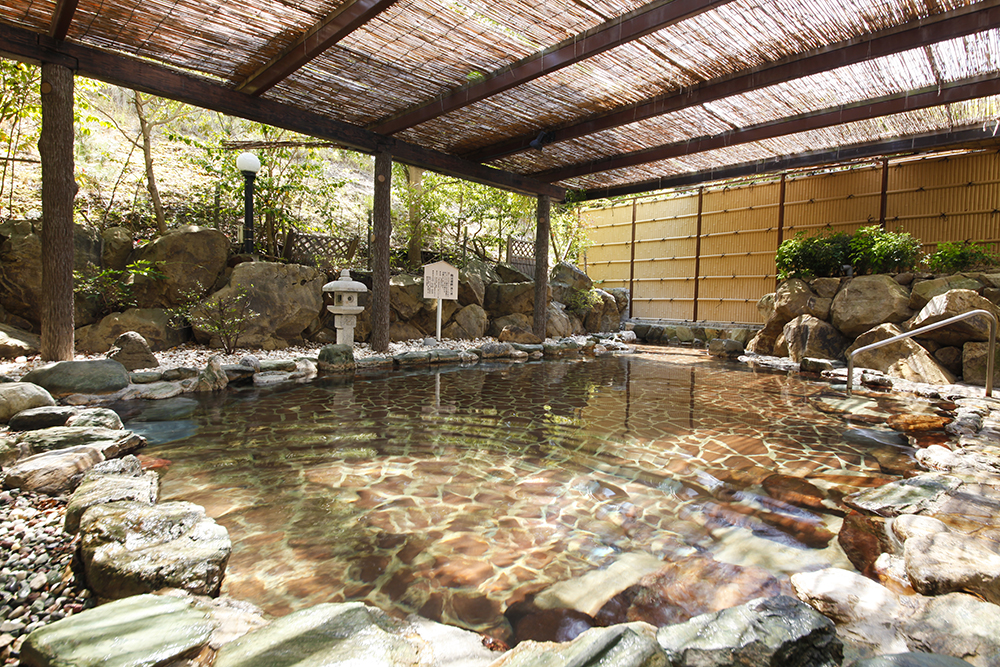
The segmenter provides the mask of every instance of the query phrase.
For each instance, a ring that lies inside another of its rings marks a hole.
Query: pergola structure
[[[117,0],[5,0],[0,9],[0,54],[59,67],[82,75],[300,132],[376,155],[375,243],[388,242],[388,165],[394,160],[539,197],[537,295],[546,294],[548,205],[571,189],[578,200],[623,195],[717,179],[851,159],[966,146],[995,145],[1000,121],[1000,0],[392,0]],[[380,297],[380,283],[388,284],[388,254],[376,254],[374,326],[388,316],[387,292]],[[535,330],[545,333],[544,298],[536,298]]]

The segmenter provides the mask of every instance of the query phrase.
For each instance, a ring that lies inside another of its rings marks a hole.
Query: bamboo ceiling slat
[[[43,31],[47,30],[56,6],[55,0],[31,0],[31,1],[18,4],[4,2],[0,4],[0,20],[16,24],[22,24]]]

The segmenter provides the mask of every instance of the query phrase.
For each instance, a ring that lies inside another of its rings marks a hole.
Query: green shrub
[[[890,232],[873,225],[857,230],[850,241],[850,257],[855,275],[888,273],[907,271],[917,266],[921,259],[921,243],[908,233],[900,231]]]
[[[199,283],[197,288],[182,295],[183,304],[169,310],[171,327],[182,328],[191,325],[195,326],[211,336],[218,337],[226,354],[232,354],[236,351],[240,336],[245,332],[248,325],[259,314],[250,308],[251,299],[246,287],[241,286],[227,295],[217,293],[200,302],[199,297],[205,290]]]
[[[602,298],[594,288],[590,290],[578,290],[572,293],[567,299],[566,310],[579,315],[603,303]]]
[[[823,234],[819,236],[807,237],[805,232],[799,232],[794,238],[786,240],[779,246],[776,255],[776,263],[779,279],[799,278],[806,279],[810,278],[841,275],[843,265],[848,264],[851,236],[843,232]]]
[[[155,264],[147,260],[141,260],[126,266],[125,270],[107,269],[102,270],[90,265],[82,271],[74,271],[74,292],[97,306],[97,316],[103,316],[116,312],[120,312],[136,306],[132,291],[135,276],[159,279],[166,277],[158,269]]]
[[[938,244],[937,250],[926,258],[926,264],[929,270],[935,273],[955,273],[970,270],[976,268],[986,268],[1000,264],[1000,255],[994,250],[994,246],[984,246],[966,240],[961,242],[946,242]]]

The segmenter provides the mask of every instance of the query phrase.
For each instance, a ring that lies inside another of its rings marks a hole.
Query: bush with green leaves
[[[575,291],[567,298],[566,309],[573,313],[582,314],[595,307],[602,304],[603,300],[596,289],[580,290]]]
[[[74,272],[74,292],[96,306],[96,315],[101,316],[124,311],[137,305],[133,295],[133,284],[136,276],[163,280],[165,276],[154,263],[148,260],[140,260],[127,265],[124,270],[104,269],[89,265],[83,270]]]
[[[992,245],[984,245],[966,240],[961,242],[946,242],[938,244],[937,250],[926,258],[926,264],[929,270],[935,273],[954,273],[992,267],[1000,265],[1000,253],[997,253]]]
[[[921,260],[921,246],[919,241],[906,232],[888,232],[877,226],[868,226],[858,230],[853,234],[839,232],[810,237],[801,231],[792,239],[785,240],[779,247],[775,259],[779,279],[826,277],[844,275],[844,266],[851,266],[853,274],[901,272],[915,268]]]
[[[242,286],[227,294],[217,293],[201,301],[199,296],[205,292],[200,283],[196,288],[182,295],[183,303],[179,306],[169,310],[171,327],[180,328],[193,326],[214,338],[218,338],[226,354],[232,354],[236,351],[240,337],[244,334],[250,322],[260,314],[250,308],[251,298],[246,287]]]
[[[902,231],[891,232],[874,225],[859,229],[854,234],[850,243],[850,258],[856,275],[889,273],[908,271],[916,267],[922,259],[921,246],[920,242],[910,234]]]
[[[776,263],[779,279],[800,278],[806,279],[815,277],[836,276],[841,275],[843,265],[851,263],[849,259],[851,236],[843,232],[831,233],[810,237],[804,232],[799,232],[794,238],[785,240],[779,247],[776,254]]]

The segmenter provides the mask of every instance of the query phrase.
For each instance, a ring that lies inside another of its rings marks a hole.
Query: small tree
[[[95,305],[97,309],[97,315],[102,316],[137,306],[132,292],[135,276],[159,279],[166,277],[154,263],[147,260],[139,260],[128,265],[125,270],[107,269],[101,270],[89,264],[83,271],[74,271],[74,292]]]
[[[204,291],[200,284],[197,288],[184,294],[184,303],[180,306],[169,310],[171,325],[177,328],[193,326],[212,336],[218,338],[226,354],[232,354],[236,351],[240,337],[244,334],[250,321],[260,314],[250,308],[251,298],[245,286],[240,286],[228,294],[217,293],[199,302],[199,296]]]

